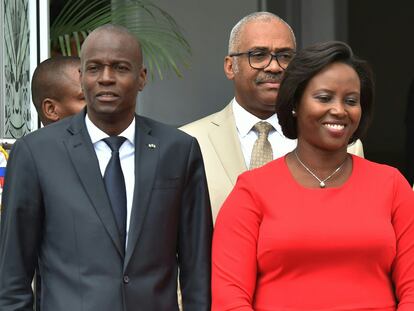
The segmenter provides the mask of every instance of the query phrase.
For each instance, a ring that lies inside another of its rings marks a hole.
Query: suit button
[[[123,282],[126,284],[128,284],[130,280],[128,275],[124,275],[123,278]]]

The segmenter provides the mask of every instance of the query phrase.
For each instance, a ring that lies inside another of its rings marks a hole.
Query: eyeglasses
[[[275,58],[278,64],[282,69],[286,69],[288,65],[295,55],[295,51],[284,51],[273,53],[268,51],[256,50],[252,51],[228,54],[232,57],[247,55],[248,57],[249,64],[252,68],[257,69],[264,69],[269,66],[273,58]]]

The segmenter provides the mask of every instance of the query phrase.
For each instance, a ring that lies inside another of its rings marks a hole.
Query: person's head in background
[[[228,53],[224,61],[224,70],[228,79],[234,82],[236,101],[247,111],[261,119],[267,119],[275,113],[275,103],[278,92],[280,81],[284,71],[292,58],[296,48],[296,43],[294,34],[290,26],[278,16],[268,12],[257,12],[249,15],[240,20],[233,28],[230,35]]]
[[[40,119],[43,125],[47,125],[69,116],[77,113],[84,108],[85,104],[84,96],[80,86],[79,75],[80,61],[79,57],[71,56],[60,56],[47,59],[38,65],[33,74],[31,87],[32,95],[32,99],[38,113]]]
[[[301,139],[314,145],[322,144],[329,149],[342,148],[362,137],[368,127],[372,114],[374,95],[374,83],[372,71],[366,62],[357,58],[347,44],[337,41],[322,42],[299,51],[291,62],[283,77],[276,104],[276,110],[279,122],[286,137],[293,139],[298,138],[298,146]],[[337,144],[340,140],[344,146],[334,146],[334,140]],[[346,132],[341,139],[337,139],[342,132]],[[325,134],[329,131],[332,137]],[[336,136],[330,132],[336,132]],[[328,131],[324,131],[325,127]]]

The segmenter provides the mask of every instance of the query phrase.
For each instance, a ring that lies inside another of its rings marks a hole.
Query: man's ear
[[[79,82],[81,86],[83,92],[82,83],[82,72],[81,68],[78,69],[79,75]]]
[[[52,122],[55,122],[59,120],[60,118],[57,112],[56,105],[57,107],[57,101],[53,99],[49,98],[45,98],[42,102],[42,110],[44,117]]]
[[[142,91],[144,88],[146,84],[147,80],[147,69],[144,67],[143,66],[140,70],[138,82],[139,86],[139,91]]]
[[[235,75],[233,63],[234,59],[232,58],[234,57],[226,56],[224,60],[224,70],[225,74],[229,80],[233,80]]]

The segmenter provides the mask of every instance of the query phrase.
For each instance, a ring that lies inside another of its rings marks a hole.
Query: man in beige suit
[[[233,80],[235,89],[235,97],[223,110],[182,127],[182,130],[197,138],[202,150],[207,177],[214,221],[222,204],[232,189],[239,174],[251,167],[251,156],[254,144],[258,137],[253,127],[258,121],[266,121],[272,125],[268,138],[273,151],[272,158],[278,158],[293,150],[296,146],[296,140],[287,139],[282,132],[275,113],[275,104],[280,81],[284,70],[292,57],[296,48],[295,36],[290,26],[276,15],[266,12],[258,12],[246,16],[235,25],[230,34],[229,47],[229,52],[224,61],[224,72],[229,80]],[[349,152],[363,156],[362,142],[358,141],[348,148]]]

